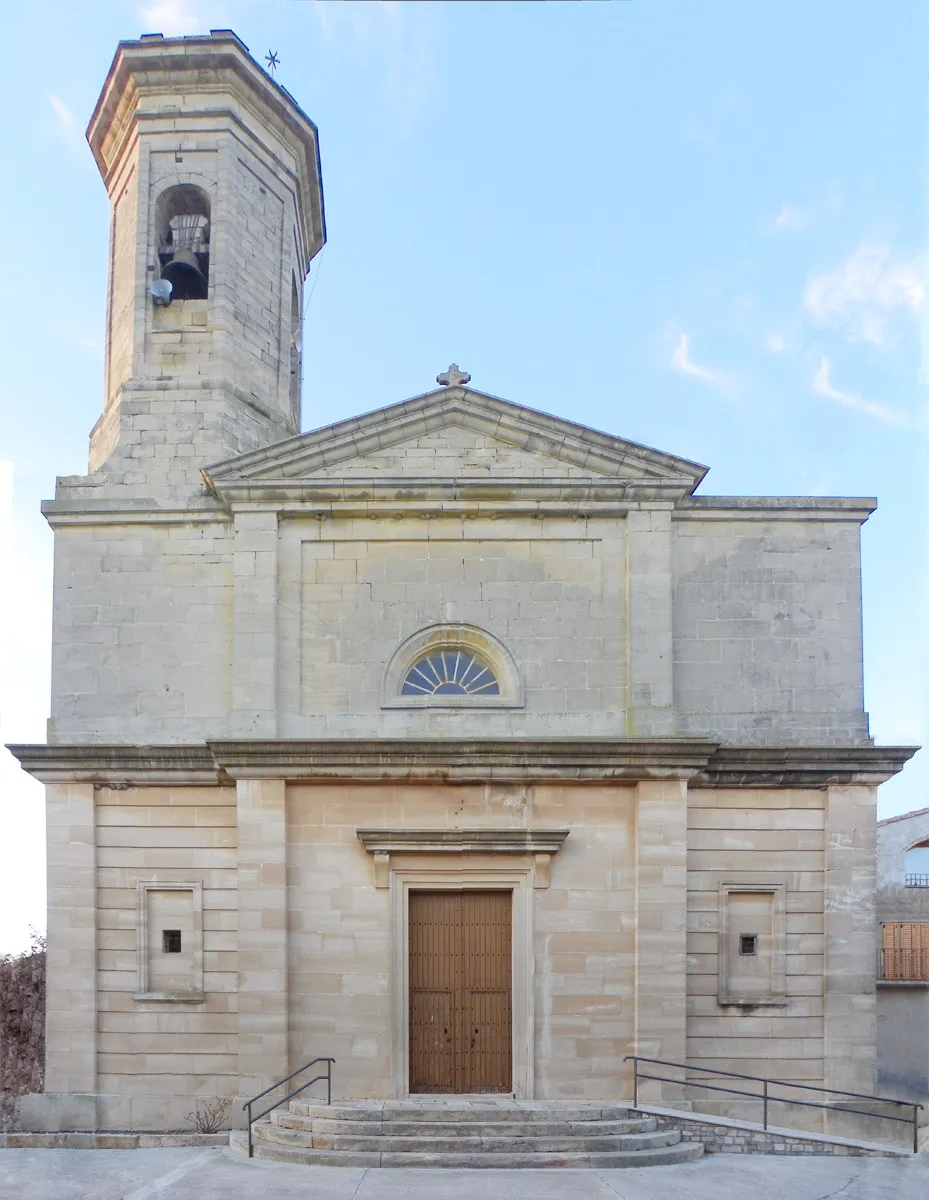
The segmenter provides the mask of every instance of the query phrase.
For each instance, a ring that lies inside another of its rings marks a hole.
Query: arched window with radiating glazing
[[[423,656],[412,665],[406,675],[401,690],[401,695],[500,695],[500,690],[498,681],[490,665],[468,649],[459,647],[435,651]]]
[[[522,683],[513,656],[498,639],[486,631],[470,625],[451,624],[428,627],[415,633],[398,647],[387,666],[384,679],[383,707],[521,707],[523,703]]]

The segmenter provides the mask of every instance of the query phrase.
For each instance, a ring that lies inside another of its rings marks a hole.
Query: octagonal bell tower
[[[88,128],[88,140],[109,193],[111,212],[104,410],[90,437],[90,470],[116,485],[152,489],[197,483],[202,465],[281,440],[299,432],[303,285],[311,261],[326,240],[317,129],[295,102],[253,59],[233,31],[216,30],[205,36],[168,39],[156,34],[120,44]]]

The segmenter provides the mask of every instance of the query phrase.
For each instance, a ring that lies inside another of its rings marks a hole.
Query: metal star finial
[[[451,387],[460,386],[468,383],[472,379],[469,373],[460,371],[456,363],[451,363],[447,371],[436,376],[436,382],[443,387]]]
[[[269,50],[265,59],[269,72],[273,77],[280,62],[277,52]]]

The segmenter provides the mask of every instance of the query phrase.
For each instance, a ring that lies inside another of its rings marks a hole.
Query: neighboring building
[[[904,1097],[929,1099],[929,807],[878,822],[877,850],[877,916],[881,931],[878,983],[878,1080],[888,1089]]]
[[[177,1127],[199,1097],[249,1095],[316,1055],[334,1055],[337,1097],[497,1091],[538,1098],[631,1096],[630,1052],[871,1092],[875,1083],[875,807],[877,786],[903,767],[911,749],[874,747],[862,703],[859,527],[875,507],[871,499],[695,496],[705,467],[478,392],[454,365],[428,394],[301,435],[300,350],[303,279],[325,236],[315,127],[228,30],[205,37],[121,43],[88,131],[113,206],[105,397],[86,476],[62,478],[45,512],[56,535],[52,709],[47,745],[13,748],[25,768],[48,785],[48,1095],[31,1101],[29,1121],[59,1128]]]

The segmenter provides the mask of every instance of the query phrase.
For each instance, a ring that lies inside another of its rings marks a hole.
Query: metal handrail
[[[253,1137],[252,1130],[253,1124],[281,1105],[292,1099],[314,1083],[323,1080],[327,1081],[327,1105],[331,1104],[331,1069],[336,1060],[330,1057],[317,1057],[296,1070],[290,1075],[274,1083],[245,1102],[241,1108],[248,1113],[248,1157],[253,1158]],[[255,1102],[318,1063],[326,1063],[325,1073],[315,1076],[253,1117],[252,1106]]]
[[[881,1119],[911,1124],[913,1128],[913,1154],[918,1152],[918,1111],[924,1107],[920,1104],[871,1094],[859,1093],[727,1071],[633,1055],[626,1055],[623,1061],[634,1061],[633,1108],[638,1108],[638,1084],[640,1079],[666,1082],[685,1087],[697,1087],[761,1100],[763,1104],[763,1130],[768,1131],[768,1102],[776,1102],[824,1109],[834,1112],[844,1112],[860,1116],[877,1116]],[[854,1099],[875,1100],[913,1109],[912,1117],[865,1113],[858,1110],[820,1102],[815,1102],[769,1095],[768,1085],[821,1092]],[[638,1071],[640,1062],[687,1071],[699,1071],[712,1075],[763,1083],[761,1093],[725,1087],[695,1080],[670,1078]]]

